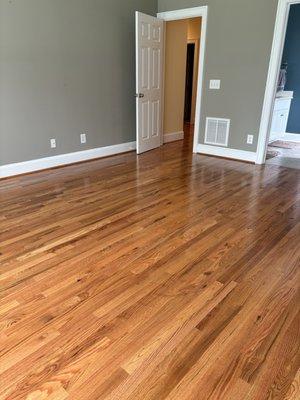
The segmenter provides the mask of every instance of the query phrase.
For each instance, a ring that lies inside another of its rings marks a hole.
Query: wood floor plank
[[[299,171],[270,165],[263,167],[235,161],[192,154],[192,138],[187,127],[185,140],[169,144],[140,156],[130,153],[8,179],[0,182],[0,400],[255,400],[298,400],[300,396],[299,373],[300,369],[300,210]]]
[[[300,371],[299,369],[296,375],[284,399],[285,400],[296,400],[300,398]]]

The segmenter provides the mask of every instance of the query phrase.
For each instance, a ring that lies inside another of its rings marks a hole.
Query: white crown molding
[[[86,150],[43,158],[0,166],[0,178],[4,178],[8,177],[32,172],[55,167],[62,166],[70,164],[94,159],[118,154],[134,150],[136,149],[136,142],[129,142],[120,144]]]
[[[198,144],[197,149],[197,153],[222,157],[251,162],[255,163],[256,159],[256,153],[254,152],[240,150],[223,147],[206,145],[202,144]]]
[[[182,131],[177,132],[164,134],[163,139],[164,139],[164,143],[167,143],[179,140],[182,140],[184,137],[184,132]]]

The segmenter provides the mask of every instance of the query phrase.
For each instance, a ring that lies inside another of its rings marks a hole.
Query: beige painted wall
[[[200,37],[201,22],[201,18],[192,18],[188,20],[188,39],[190,40],[195,39],[199,39]]]
[[[188,24],[188,20],[179,20],[177,21],[171,21],[166,23],[166,47],[165,70],[165,97],[164,120],[164,134],[183,131],[184,108],[185,88],[186,66],[187,40]]]

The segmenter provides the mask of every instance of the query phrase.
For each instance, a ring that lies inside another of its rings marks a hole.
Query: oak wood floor
[[[138,157],[133,153],[11,179],[0,181],[1,274],[0,325],[0,398],[7,400],[74,400],[128,400],[268,400],[272,399],[293,400],[300,399],[300,300],[299,296],[300,236],[300,187],[299,170],[270,166],[262,167],[234,161],[191,155],[191,141],[170,144]]]

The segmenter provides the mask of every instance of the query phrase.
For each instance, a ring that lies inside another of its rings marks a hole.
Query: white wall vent
[[[206,118],[205,141],[206,144],[211,144],[215,145],[228,146],[228,142],[230,125],[230,120],[228,119],[214,118]]]

